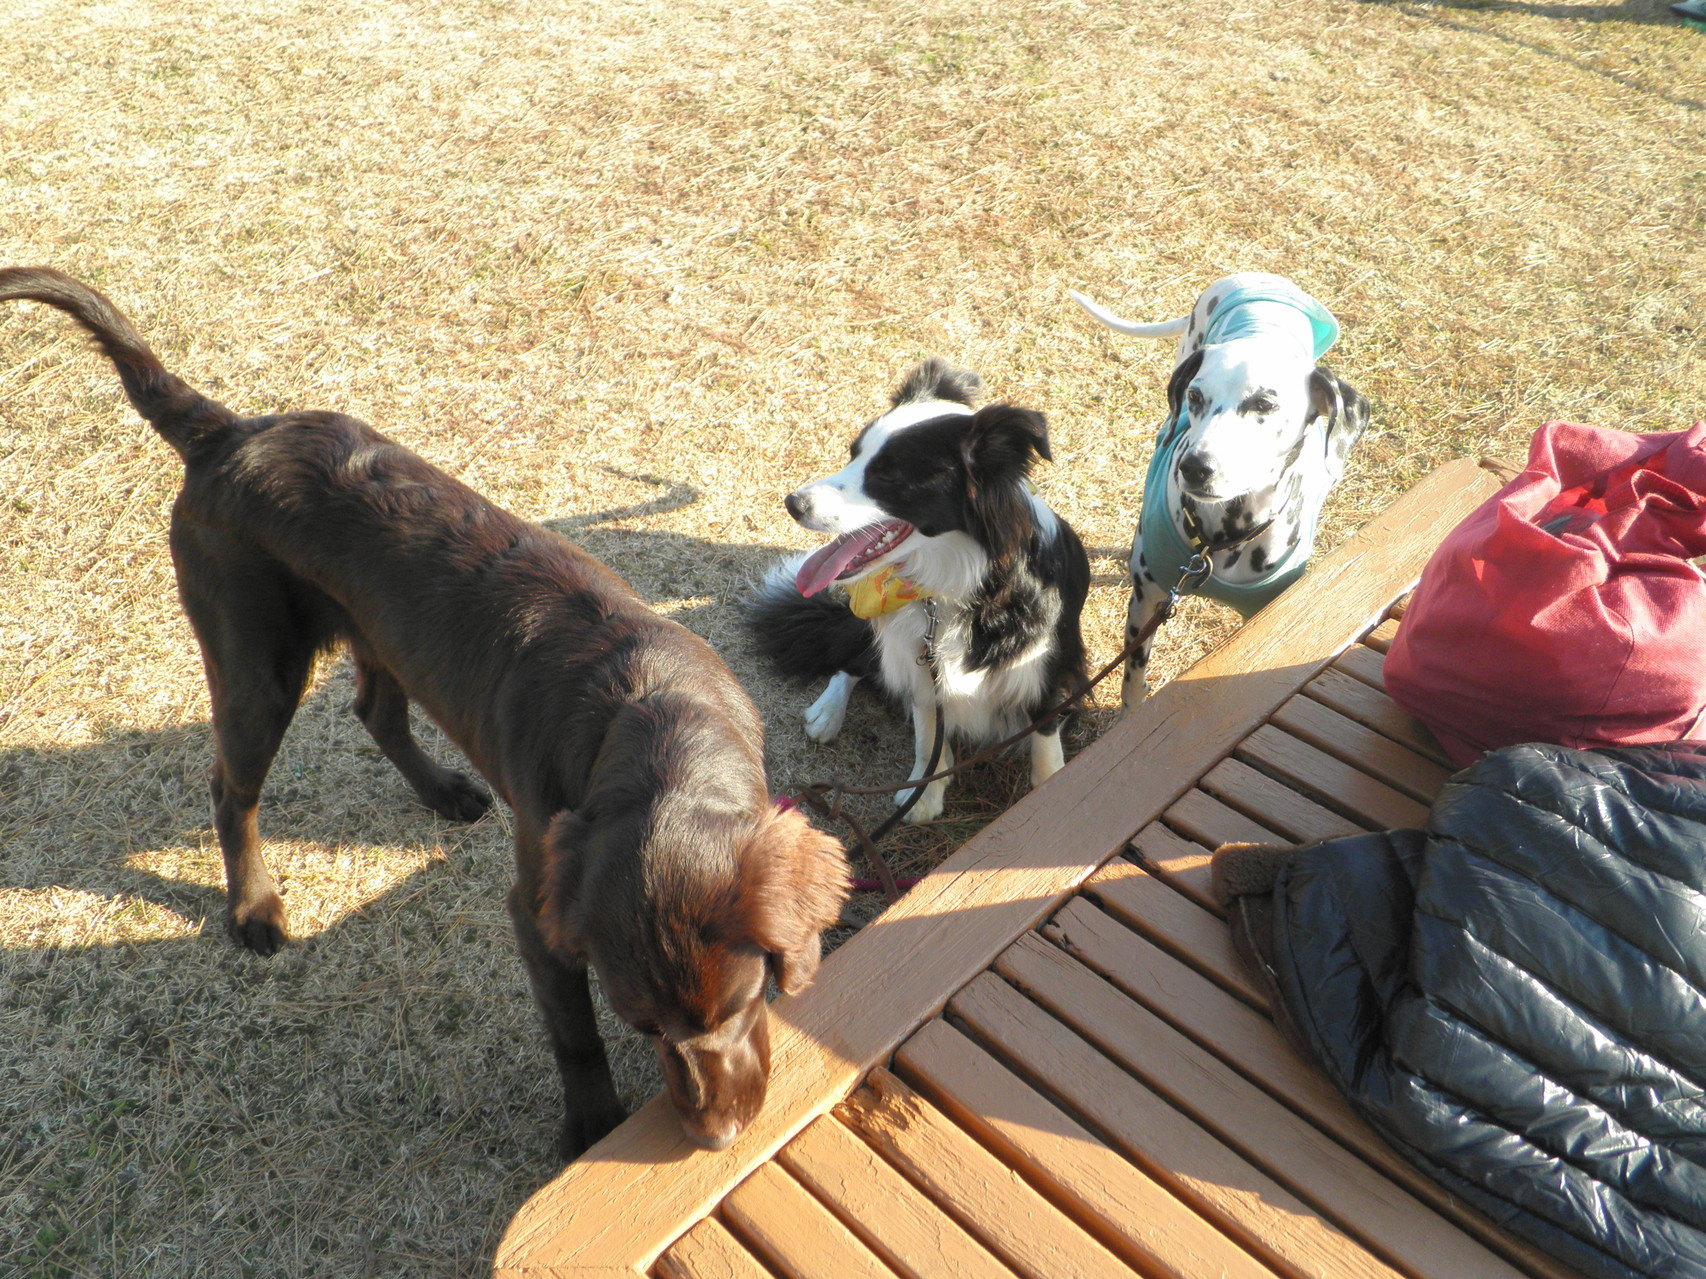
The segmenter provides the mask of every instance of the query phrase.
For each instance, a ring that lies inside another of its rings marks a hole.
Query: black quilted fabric
[[[1536,744],[1499,750],[1453,778],[1437,800],[1426,832],[1400,831],[1331,841],[1299,852],[1276,884],[1273,942],[1278,985],[1292,1019],[1314,1056],[1372,1125],[1431,1175],[1508,1227],[1590,1276],[1706,1276],[1706,744],[1585,751]]]

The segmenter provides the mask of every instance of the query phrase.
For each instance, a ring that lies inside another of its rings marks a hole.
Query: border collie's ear
[[[585,833],[585,824],[573,811],[564,808],[551,819],[542,841],[541,878],[539,887],[538,914],[539,930],[546,944],[554,950],[575,953],[581,952],[578,923],[581,872],[584,864],[579,845]]]
[[[980,393],[983,385],[981,377],[973,371],[956,368],[940,357],[932,356],[913,367],[891,397],[891,404],[896,407],[907,403],[937,400],[957,402],[970,407]]]
[[[966,478],[967,513],[974,531],[993,559],[1000,561],[1014,556],[1030,535],[1034,524],[1028,496],[1022,485],[1037,457],[1051,459],[1045,416],[1039,412],[1003,403],[987,406],[973,415],[960,447]]]
[[[840,841],[813,828],[802,813],[794,809],[771,808],[761,818],[742,851],[740,895],[737,910],[740,928],[747,938],[767,952],[777,983],[784,993],[795,993],[811,984],[821,958],[821,932],[837,922],[850,888],[846,856]]]
[[[1325,366],[1317,366],[1311,373],[1308,383],[1311,400],[1312,417],[1327,418],[1326,439],[1328,467],[1334,482],[1342,478],[1349,453],[1365,430],[1370,419],[1370,405],[1363,395]]]
[[[1040,412],[1005,403],[988,405],[973,415],[962,444],[962,455],[968,470],[975,478],[987,483],[1003,477],[1003,472],[1015,471],[1020,475],[1028,474],[1035,457],[1053,460],[1048,438],[1046,417]]]
[[[1170,378],[1167,389],[1167,399],[1169,408],[1168,421],[1174,421],[1178,419],[1185,394],[1190,383],[1200,370],[1203,359],[1202,351],[1198,350],[1190,355],[1175,368]]]

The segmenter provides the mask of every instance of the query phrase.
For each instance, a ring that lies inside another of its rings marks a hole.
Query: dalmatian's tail
[[[1069,290],[1070,295],[1077,304],[1098,321],[1117,332],[1133,336],[1152,338],[1176,337],[1185,332],[1190,320],[1190,314],[1170,320],[1147,324],[1137,323],[1123,319],[1102,307],[1080,292]]]

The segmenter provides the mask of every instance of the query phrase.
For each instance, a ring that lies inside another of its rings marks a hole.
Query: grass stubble
[[[1322,543],[1330,547],[1440,461],[1470,453],[1520,454],[1532,428],[1551,417],[1668,431],[1702,416],[1706,295],[1706,46],[1654,4],[1360,3],[1045,0],[1007,8],[968,3],[419,0],[409,3],[14,2],[0,31],[0,263],[51,263],[108,289],[175,371],[244,412],[323,406],[359,415],[515,511],[572,535],[725,654],[766,714],[773,782],[896,779],[910,754],[900,716],[864,697],[834,747],[806,743],[797,712],[811,696],[757,664],[733,597],[781,549],[807,546],[778,498],[839,464],[849,438],[914,358],[937,352],[982,371],[992,393],[1048,412],[1056,458],[1039,482],[1093,549],[1097,578],[1085,621],[1093,661],[1116,651],[1125,604],[1122,564],[1170,356],[1169,344],[1115,340],[1069,306],[1073,285],[1138,318],[1179,314],[1205,283],[1232,269],[1284,271],[1332,305],[1346,333],[1330,362],[1377,401],[1376,421],[1330,507]],[[0,321],[0,1271],[33,1276],[454,1275],[481,1271],[509,1214],[548,1176],[558,1093],[500,907],[510,862],[506,815],[454,827],[420,810],[350,716],[348,667],[328,663],[285,743],[263,802],[263,828],[301,943],[268,962],[236,951],[222,937],[219,860],[206,806],[207,702],[194,643],[178,609],[164,540],[176,460],[122,402],[109,368],[61,318],[19,306]],[[896,844],[900,870],[932,866],[1023,789],[1022,765],[999,764],[954,791],[946,820]],[[1228,613],[1193,601],[1166,632],[1155,669],[1165,679],[1230,632]],[[617,1042],[617,1070],[636,1101],[656,1086],[642,1044]],[[1108,725],[1107,695],[1078,744]]]

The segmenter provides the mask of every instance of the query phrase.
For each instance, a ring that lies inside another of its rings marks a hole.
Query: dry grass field
[[[577,539],[725,654],[766,713],[773,782],[895,780],[910,754],[901,717],[863,695],[837,746],[808,746],[797,713],[812,694],[763,670],[739,628],[735,594],[777,552],[811,544],[782,511],[784,492],[839,465],[850,435],[916,357],[938,352],[983,372],[991,393],[1047,411],[1056,453],[1039,482],[1097,556],[1087,638],[1098,663],[1115,651],[1126,598],[1120,570],[1169,363],[1169,344],[1113,339],[1069,304],[1074,285],[1134,316],[1176,315],[1214,277],[1238,268],[1284,271],[1334,307],[1346,333],[1330,363],[1377,401],[1377,418],[1330,508],[1330,545],[1445,458],[1514,453],[1548,416],[1667,431],[1706,414],[1706,37],[1651,0],[1606,5],[1517,1],[1171,0],[318,0],[6,0],[0,43],[0,264],[54,264],[109,291],[176,372],[245,413],[312,405],[359,415],[508,507]],[[221,871],[206,804],[207,704],[195,643],[177,608],[165,537],[177,460],[123,402],[109,367],[56,312],[12,305],[0,328],[0,1273],[30,1276],[448,1276],[481,1273],[507,1217],[549,1174],[559,1095],[501,910],[509,857],[505,814],[462,828],[423,812],[349,715],[349,669],[330,663],[297,718],[263,800],[262,827],[301,942],[270,962],[234,950],[221,931]],[[902,840],[896,857],[913,868],[938,859],[1023,787],[1019,766],[994,767],[952,793],[946,821]],[[1192,604],[1164,637],[1157,669],[1170,674],[1228,630],[1230,613]],[[635,1099],[653,1087],[640,1044],[615,1049]]]

